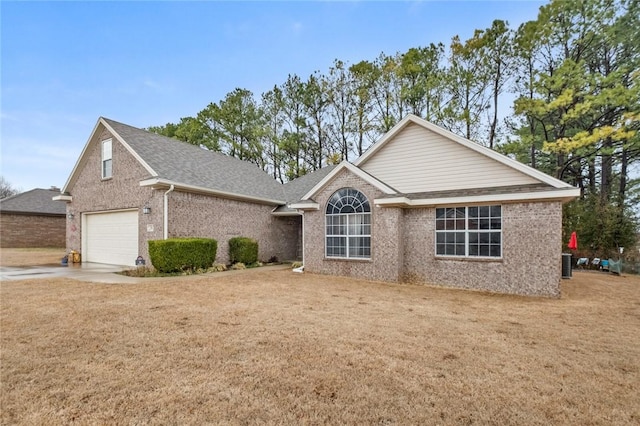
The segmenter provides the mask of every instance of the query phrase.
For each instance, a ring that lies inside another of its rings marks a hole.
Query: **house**
[[[52,196],[59,193],[60,189],[53,187],[49,189],[42,189],[38,188],[8,197],[0,200],[0,247],[7,248],[40,248],[44,247],[59,248],[65,247],[66,213],[65,206],[52,200]]]
[[[228,262],[227,239],[240,235],[255,238],[259,243],[259,258],[303,259],[305,271],[380,280],[421,282],[515,294],[558,296],[561,271],[561,251],[562,203],[579,196],[579,189],[411,115],[402,120],[353,164],[344,162],[281,185],[254,165],[100,117],[58,200],[67,201],[67,248],[81,251],[86,261],[130,265],[139,254],[147,259],[147,240],[179,236],[206,236],[219,240],[218,262]]]

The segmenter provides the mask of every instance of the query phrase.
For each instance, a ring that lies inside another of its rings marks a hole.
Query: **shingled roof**
[[[186,185],[214,190],[237,195],[279,201],[284,204],[286,196],[282,185],[254,164],[216,152],[211,151],[171,138],[163,136],[108,119],[102,118],[107,125],[123,139],[154,172],[153,177]]]
[[[52,197],[59,194],[59,189],[43,189],[38,188],[5,198],[0,201],[0,211],[3,213],[44,215],[66,215],[66,205],[52,200]]]

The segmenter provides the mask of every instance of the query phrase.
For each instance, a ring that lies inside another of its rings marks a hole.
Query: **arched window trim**
[[[325,256],[331,258],[362,259],[370,259],[371,255],[371,208],[368,198],[360,191],[354,188],[341,188],[329,197],[325,213]]]

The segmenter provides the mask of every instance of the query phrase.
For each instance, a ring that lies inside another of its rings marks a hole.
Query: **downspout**
[[[165,192],[164,197],[164,225],[163,229],[164,235],[164,240],[168,239],[168,197],[169,193],[173,192],[175,188],[173,184],[172,184],[169,189],[169,190]]]
[[[298,268],[293,269],[293,272],[302,273],[304,272],[305,264],[304,266],[305,252],[305,235],[304,222],[305,224],[304,215],[304,210],[301,214],[302,218],[302,224],[301,222],[302,228],[302,264],[303,265]]]

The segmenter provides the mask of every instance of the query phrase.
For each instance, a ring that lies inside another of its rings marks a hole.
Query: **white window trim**
[[[436,258],[456,259],[489,260],[502,260],[504,255],[503,248],[503,228],[504,222],[502,212],[504,207],[500,204],[483,205],[465,206],[465,230],[439,230],[435,229],[434,234],[434,254]],[[489,207],[497,205],[501,207],[501,221],[499,230],[494,230],[490,229],[486,230],[468,230],[469,207]],[[469,255],[469,232],[480,233],[492,233],[499,232],[500,236],[500,256],[481,256]],[[465,233],[465,255],[457,255],[437,254],[437,233],[446,233],[447,232]],[[439,208],[454,208],[456,207],[444,206]],[[434,209],[434,213],[438,210]]]
[[[101,142],[101,176],[103,180],[109,179],[113,177],[113,144],[112,139],[106,139]],[[110,175],[107,176],[105,173],[105,161],[111,161]],[[105,158],[105,150],[104,148],[106,143],[110,143],[110,158]]]

